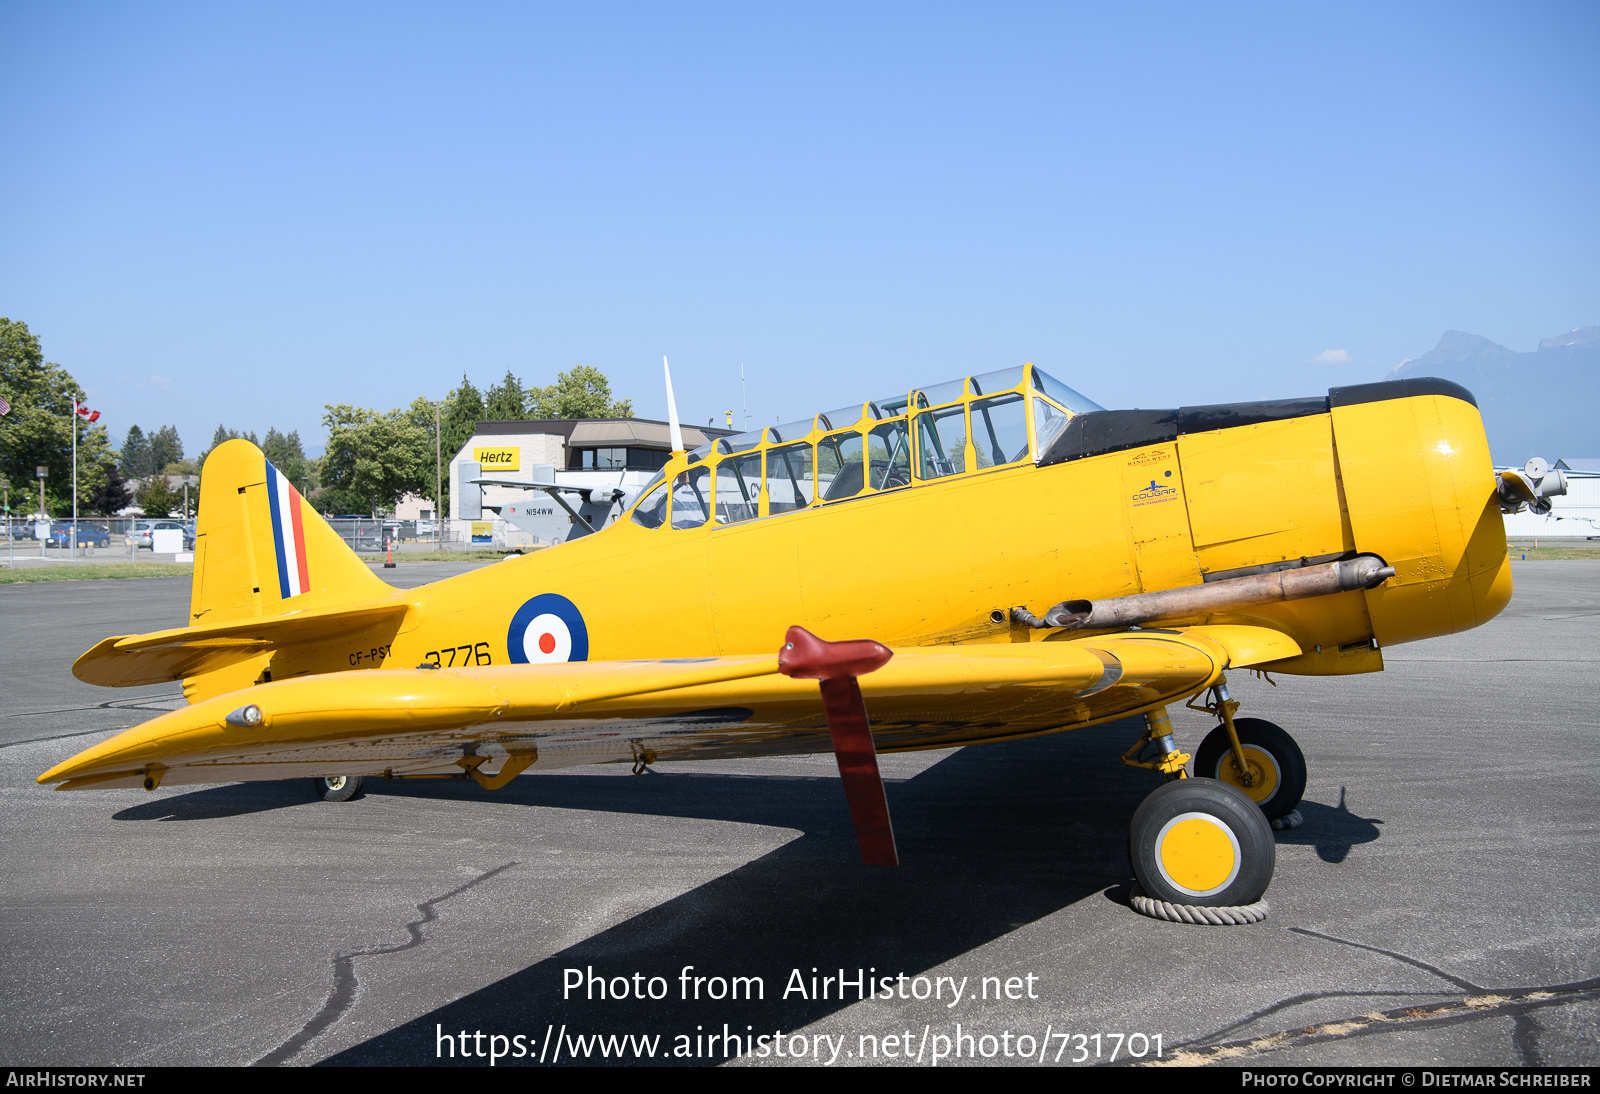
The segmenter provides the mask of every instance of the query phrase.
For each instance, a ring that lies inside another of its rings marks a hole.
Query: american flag
[[[0,396],[0,417],[9,412],[10,408],[9,402],[2,396]]]

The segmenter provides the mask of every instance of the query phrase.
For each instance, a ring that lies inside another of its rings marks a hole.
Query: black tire
[[[1136,878],[1147,895],[1170,903],[1214,907],[1248,905],[1260,899],[1270,884],[1275,866],[1275,844],[1270,824],[1259,808],[1244,793],[1227,784],[1211,779],[1183,779],[1165,784],[1150,794],[1135,812],[1129,831],[1129,860]]]
[[[1255,785],[1245,788],[1237,774],[1237,766],[1225,727],[1219,725],[1204,739],[1195,755],[1194,773],[1197,777],[1222,781],[1242,791],[1258,804],[1269,821],[1289,814],[1302,800],[1306,785],[1307,769],[1303,754],[1291,735],[1275,724],[1258,718],[1237,718],[1234,724],[1249,765],[1257,777]]]
[[[322,800],[332,802],[341,802],[348,801],[359,795],[364,780],[364,776],[354,775],[352,776],[327,776],[313,779],[314,793]]]
[[[97,542],[97,546],[103,548],[109,547],[111,542],[109,538],[102,538]]]

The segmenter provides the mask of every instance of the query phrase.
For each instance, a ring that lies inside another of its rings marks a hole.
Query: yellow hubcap
[[[1165,879],[1181,890],[1196,896],[1210,895],[1224,889],[1238,874],[1240,862],[1238,842],[1230,828],[1219,819],[1208,814],[1191,812],[1175,817],[1164,826],[1157,840],[1157,859]]]
[[[1280,781],[1279,769],[1272,756],[1258,746],[1246,744],[1242,748],[1251,779],[1248,787],[1240,774],[1237,761],[1231,749],[1224,754],[1218,765],[1217,778],[1247,794],[1253,801],[1260,803],[1269,799],[1277,789]]]

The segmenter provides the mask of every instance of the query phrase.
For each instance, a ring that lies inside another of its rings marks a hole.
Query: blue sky
[[[741,361],[755,424],[1031,359],[1107,406],[1172,405],[1307,394],[1375,378],[1456,327],[1526,351],[1544,337],[1600,318],[1600,4],[1260,4],[1256,5],[887,4],[69,4],[2,1],[0,115],[8,153],[0,182],[0,314],[24,320],[88,389],[114,434],[174,422],[193,453],[220,421],[239,429],[294,428],[319,449],[324,402],[389,407],[444,394],[466,371],[481,388],[511,370],[535,384],[574,364],[597,365],[645,416],[664,416],[659,358],[670,355],[686,422],[738,409]]]

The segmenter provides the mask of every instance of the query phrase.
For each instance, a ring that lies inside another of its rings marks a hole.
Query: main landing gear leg
[[[1128,765],[1162,772],[1170,780],[1188,778],[1185,766],[1191,757],[1179,750],[1174,741],[1172,727],[1165,707],[1160,707],[1146,713],[1146,734],[1122,756],[1122,762]],[[1145,750],[1153,746],[1156,751],[1154,758],[1144,758]]]
[[[1188,707],[1217,716],[1221,724],[1208,734],[1195,754],[1195,777],[1216,779],[1239,789],[1257,803],[1274,828],[1294,828],[1302,822],[1296,807],[1303,796],[1307,777],[1306,761],[1298,745],[1284,729],[1264,719],[1234,717],[1240,704],[1230,697],[1224,677],[1210,690],[1210,703],[1189,702]]]

